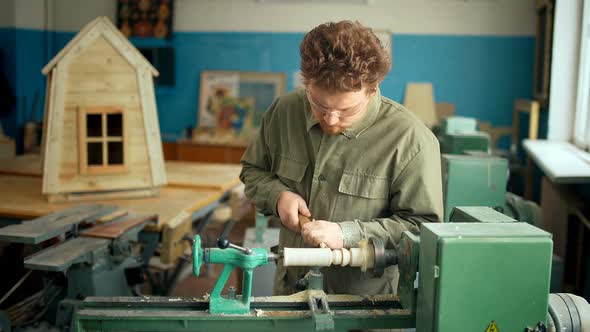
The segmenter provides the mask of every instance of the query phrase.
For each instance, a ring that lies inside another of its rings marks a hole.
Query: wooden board
[[[81,236],[92,237],[96,237],[110,239],[116,239],[129,230],[144,224],[150,221],[157,222],[157,218],[156,214],[151,216],[127,216],[117,221],[107,224],[96,226],[81,232]]]
[[[197,162],[167,161],[165,165],[168,181],[168,186],[173,186],[188,187],[207,190],[216,190],[226,192],[240,183],[239,176],[241,169],[241,165],[237,164],[228,164]],[[8,161],[0,163],[0,175],[23,175],[41,177],[41,160],[39,155],[35,154],[29,154],[27,155],[22,155]]]
[[[0,136],[0,162],[4,162],[4,160],[9,160],[14,158],[16,153],[15,141],[14,140],[7,137]]]
[[[25,259],[24,266],[29,269],[49,271],[63,271],[70,267],[73,263],[79,263],[91,259],[91,253],[100,250],[105,250],[111,241],[106,239],[96,238],[86,238],[78,237],[44,250]]]
[[[7,175],[14,175],[35,176],[40,177],[42,173],[41,159],[40,155],[36,154],[26,154],[24,155],[20,155],[15,158],[8,160],[3,160],[0,164],[0,174]]]
[[[232,188],[240,183],[239,176],[242,168],[241,165],[231,164],[208,163],[173,161],[167,161],[165,164],[168,181],[168,184],[174,186],[181,186],[196,187],[204,189],[219,190],[225,192]]]
[[[437,118],[438,122],[439,122],[445,119],[454,115],[455,113],[455,104],[451,103],[443,102],[437,102],[435,105],[436,112],[437,114]]]
[[[435,102],[432,83],[408,83],[406,87],[404,102],[404,106],[414,113],[429,127],[431,127],[437,123],[437,114],[435,108]]]
[[[158,225],[147,228],[158,231],[168,222],[176,220],[179,215],[189,215],[214,202],[218,201],[224,194],[220,191],[204,190],[185,187],[168,187],[161,188],[159,197],[154,197],[139,199],[96,201],[98,203],[115,205],[124,210],[137,215],[159,215]],[[45,215],[57,210],[78,205],[80,203],[73,203],[53,204],[48,202],[41,192],[41,178],[32,177],[0,175],[0,212],[0,216],[23,218],[28,219]]]
[[[247,147],[243,146],[214,144],[200,143],[184,140],[178,142],[176,148],[178,160],[202,162],[239,164],[242,157]]]
[[[80,223],[86,221],[93,221],[116,210],[116,206],[108,206],[95,204],[93,205],[83,205],[53,213],[19,224],[6,226],[0,229],[0,240],[5,241],[33,244],[37,244],[67,232]]]

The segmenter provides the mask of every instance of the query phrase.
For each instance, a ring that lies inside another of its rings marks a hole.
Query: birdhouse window
[[[100,108],[87,108],[79,110],[79,162],[81,174],[108,174],[126,172],[124,120],[124,113],[122,109],[114,107],[102,107]]]

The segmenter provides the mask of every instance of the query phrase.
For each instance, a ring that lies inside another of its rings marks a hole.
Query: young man
[[[324,243],[332,249],[355,247],[360,239],[380,237],[389,249],[398,243],[403,231],[419,232],[419,223],[441,221],[443,212],[439,145],[434,135],[410,111],[381,95],[378,86],[390,69],[390,59],[373,32],[357,22],[343,21],[320,25],[305,35],[300,47],[302,75],[305,89],[279,97],[265,114],[258,134],[246,151],[242,159],[243,170],[240,177],[246,186],[246,194],[261,212],[281,220],[279,247],[311,247]],[[323,269],[325,291],[329,293],[362,294],[396,293],[399,274],[395,266],[387,268],[382,278],[373,278],[369,272],[363,274],[359,268],[333,267]],[[293,294],[296,281],[310,268],[284,268],[279,260],[275,280],[275,294]],[[299,214],[316,219],[299,230]]]

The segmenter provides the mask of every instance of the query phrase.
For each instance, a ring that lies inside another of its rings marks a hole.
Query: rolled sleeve
[[[361,234],[361,230],[357,222],[358,221],[344,221],[338,223],[342,230],[343,244],[344,248],[349,248],[356,247],[358,243],[362,238]]]

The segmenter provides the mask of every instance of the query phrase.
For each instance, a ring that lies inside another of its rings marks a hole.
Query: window
[[[590,1],[584,1],[584,6],[582,22],[580,49],[578,85],[576,103],[576,110],[574,126],[574,143],[580,147],[586,149],[590,147],[590,58]]]
[[[124,113],[122,109],[111,107],[102,107],[100,108],[90,108],[80,109],[78,113],[79,145],[79,166],[81,174],[103,174],[120,173],[126,171],[125,160],[125,140]]]

